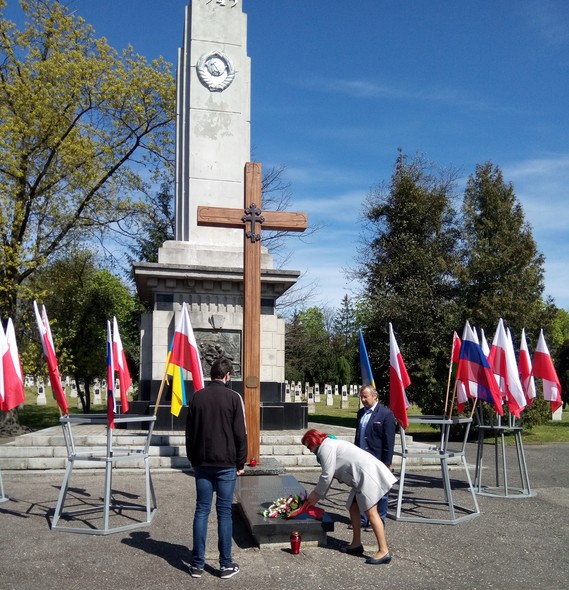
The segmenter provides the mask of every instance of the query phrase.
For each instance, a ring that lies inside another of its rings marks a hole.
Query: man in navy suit
[[[354,444],[372,454],[389,468],[391,467],[395,443],[396,425],[396,420],[391,410],[380,403],[377,391],[370,385],[363,385],[359,392],[360,399],[363,406],[357,413],[357,424]],[[384,523],[387,515],[388,507],[388,493],[380,499],[377,506],[379,514]],[[362,526],[368,527],[367,519],[362,514]]]

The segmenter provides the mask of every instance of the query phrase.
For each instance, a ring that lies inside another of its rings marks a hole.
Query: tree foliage
[[[139,219],[139,230],[134,239],[136,243],[130,248],[132,255],[128,258],[131,263],[136,261],[153,262],[158,262],[158,251],[165,241],[175,239],[175,222],[174,199],[169,183],[165,181],[161,184],[159,192],[148,198],[142,214]]]
[[[140,305],[124,284],[107,270],[99,268],[93,254],[87,251],[80,251],[54,262],[35,274],[33,290],[44,293],[41,303],[46,306],[57,351],[61,375],[69,374],[85,385],[85,395],[82,399],[85,412],[89,412],[90,400],[89,389],[95,378],[106,378],[106,361],[107,321],[116,316],[131,375],[135,381],[138,374],[139,358],[139,319],[141,311]],[[38,374],[38,369],[43,372],[44,360],[39,356],[32,356],[24,340],[25,370]],[[33,317],[29,318],[31,351],[39,351],[35,344],[38,339]]]
[[[326,326],[324,312],[317,307],[312,307],[304,311],[296,312],[286,326],[285,353],[286,364],[285,371],[288,380],[316,383],[336,382],[336,358],[332,351],[330,344],[330,336]]]
[[[458,314],[458,285],[455,277],[458,261],[458,229],[455,211],[452,206],[454,173],[438,170],[419,156],[410,161],[400,152],[389,186],[381,186],[371,192],[365,205],[366,233],[358,262],[353,274],[364,287],[359,300],[367,347],[377,386],[387,394],[389,369],[389,348],[388,325],[392,323],[409,372],[414,378],[408,394],[426,408],[437,407],[444,396],[444,374],[447,369],[453,332]]]
[[[466,320],[491,335],[501,317],[515,338],[525,327],[529,342],[537,342],[540,327],[549,332],[556,325],[551,341],[561,344],[566,331],[565,323],[551,302],[543,300],[543,257],[539,252],[512,185],[504,181],[501,170],[490,163],[479,165],[467,181],[460,216],[452,205],[456,176],[451,172],[436,170],[419,157],[410,161],[400,152],[389,187],[372,191],[365,208],[367,234],[354,275],[364,287],[357,304],[366,335],[366,342],[379,387],[385,390],[388,383],[389,346],[387,323],[391,322],[412,380],[408,395],[427,413],[440,413],[444,406],[453,331],[460,332]],[[526,411],[528,425],[543,419],[543,404],[534,404],[535,408]]]
[[[137,208],[134,196],[143,188],[142,167],[163,166],[169,155],[175,111],[175,86],[170,65],[159,59],[149,64],[130,47],[119,54],[102,38],[96,38],[92,28],[57,0],[21,0],[26,19],[25,29],[21,30],[2,16],[5,0],[0,1],[0,168],[0,311],[3,316],[14,315],[18,297],[30,298],[26,280],[49,260],[73,244],[129,220]]]
[[[529,225],[525,220],[523,209],[515,194],[513,185],[504,181],[501,170],[489,162],[477,166],[474,174],[469,177],[464,194],[463,216],[464,264],[461,268],[460,279],[464,316],[477,326],[493,331],[501,317],[505,320],[513,333],[519,337],[524,326],[531,342],[537,342],[540,328],[549,328],[553,320],[554,310],[552,303],[543,301],[544,283],[544,257],[538,250]]]

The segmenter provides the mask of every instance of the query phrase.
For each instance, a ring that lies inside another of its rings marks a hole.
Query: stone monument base
[[[306,430],[308,426],[308,408],[306,403],[261,402],[260,415],[260,429],[263,431]],[[171,405],[159,405],[155,426],[155,430],[179,432],[185,430],[187,414],[187,406],[182,407],[179,416],[171,415]],[[155,412],[155,403],[147,401],[135,401],[129,403],[129,414],[151,415]]]
[[[261,515],[260,511],[269,507],[275,499],[293,494],[307,493],[303,486],[290,474],[283,475],[268,475],[256,477],[241,477],[237,478],[236,495],[239,502],[239,507],[252,535],[259,546],[268,545],[290,547],[290,535],[292,531],[300,532],[303,545],[327,545],[327,532],[334,531],[334,523],[330,515],[326,514],[321,522],[303,513],[294,519],[269,518]]]

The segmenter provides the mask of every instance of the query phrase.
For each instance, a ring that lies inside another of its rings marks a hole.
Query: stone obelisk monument
[[[135,263],[134,268],[138,293],[151,309],[142,319],[140,400],[152,403],[156,398],[164,372],[167,355],[177,316],[184,300],[189,306],[191,321],[200,351],[205,376],[209,377],[210,364],[221,355],[231,358],[235,367],[233,389],[242,391],[243,325],[243,230],[209,227],[197,224],[198,207],[242,208],[244,197],[244,168],[250,157],[250,114],[251,66],[247,51],[247,19],[239,0],[193,0],[186,8],[182,48],[178,56],[176,131],[176,240],[165,242],[159,252],[158,263]],[[284,321],[276,315],[276,300],[296,282],[300,272],[274,269],[271,255],[263,248],[261,261],[261,429],[304,428],[306,421],[306,409],[301,404],[284,404]],[[158,415],[158,427],[182,428],[185,421],[184,412],[177,419],[171,416],[167,397]],[[186,387],[192,392],[191,376],[187,375]]]

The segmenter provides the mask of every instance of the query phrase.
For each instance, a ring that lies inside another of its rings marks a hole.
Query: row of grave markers
[[[285,381],[285,403],[298,402],[306,401],[308,405],[309,414],[315,411],[315,404],[321,403],[320,385],[317,383],[312,386],[305,382],[304,393],[300,382],[291,382]],[[349,397],[355,397],[359,395],[360,386],[354,384],[341,386],[337,385],[324,384],[323,393],[327,406],[334,406],[334,396],[341,396],[341,409],[349,409]]]
[[[43,378],[25,375],[25,387],[37,387],[36,405],[47,405],[46,388]],[[96,379],[94,381],[94,386],[93,391],[94,393],[92,401],[94,405],[100,405],[106,402],[106,396],[107,384],[106,379]],[[77,398],[77,407],[82,407],[76,382],[67,375],[61,382],[65,390],[70,389],[70,398]],[[115,382],[115,397],[120,400],[120,389],[118,377]],[[84,393],[84,385],[80,383],[79,388]],[[104,392],[104,399],[101,392]]]
[[[321,395],[320,384],[316,383],[312,386],[307,382],[303,388],[301,382],[291,382],[285,381],[285,403],[306,401],[310,407],[315,404],[321,403]],[[328,406],[334,406],[334,396],[341,396],[341,407],[346,410],[349,406],[348,398],[358,396],[360,386],[354,384],[341,386],[325,384],[322,393]],[[25,375],[25,387],[37,387],[37,394],[36,405],[47,405],[46,390],[43,378]],[[102,391],[106,396],[107,383],[105,379],[94,379],[94,390],[93,404],[103,404]],[[61,381],[65,389],[69,389],[71,398],[79,398],[77,384],[68,376]],[[120,399],[119,386],[119,379],[115,383],[115,395]],[[84,387],[81,383],[79,387],[83,393]],[[79,399],[77,403],[79,408],[81,403]]]

